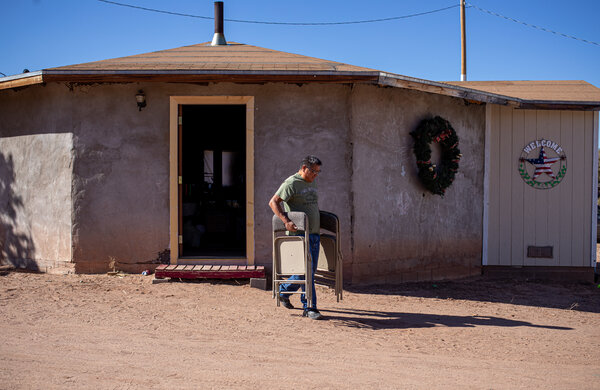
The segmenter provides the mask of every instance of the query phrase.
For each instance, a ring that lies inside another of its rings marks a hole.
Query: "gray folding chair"
[[[335,290],[337,301],[343,298],[343,265],[341,251],[339,219],[335,214],[320,210],[320,226],[321,230],[320,247],[317,269],[315,273],[315,283],[327,286]]]
[[[277,306],[280,305],[279,285],[286,283],[300,284],[304,285],[308,308],[312,307],[312,289],[307,286],[311,286],[312,279],[312,261],[309,249],[309,228],[308,219],[305,213],[301,212],[290,212],[286,215],[297,227],[299,231],[303,231],[304,235],[297,236],[287,235],[282,235],[286,230],[285,226],[279,218],[274,215],[272,220],[273,240],[273,297],[276,298]],[[304,280],[288,280],[287,278],[293,275],[304,275]],[[299,290],[293,294],[300,294],[303,292]]]

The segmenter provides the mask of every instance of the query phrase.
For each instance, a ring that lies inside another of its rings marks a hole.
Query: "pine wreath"
[[[418,171],[418,175],[423,185],[431,192],[438,195],[443,196],[446,190],[452,183],[459,166],[459,161],[462,156],[458,147],[458,138],[456,133],[448,121],[438,116],[434,118],[422,120],[416,129],[410,133],[414,140],[414,145],[413,150],[417,160]],[[439,167],[431,163],[431,146],[432,141],[440,144],[441,150],[441,162]]]

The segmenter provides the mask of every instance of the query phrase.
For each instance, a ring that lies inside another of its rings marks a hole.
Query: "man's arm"
[[[269,205],[273,212],[284,224],[287,230],[293,232],[298,230],[296,225],[288,218],[282,206],[283,199],[276,194],[269,200]]]

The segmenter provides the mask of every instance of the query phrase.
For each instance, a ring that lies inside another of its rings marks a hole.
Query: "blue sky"
[[[169,15],[112,5],[96,0],[1,0],[2,20],[0,24],[0,72],[9,75],[20,73],[26,68],[32,71],[53,67],[137,54],[204,42],[212,39],[213,20]],[[585,80],[600,88],[600,1],[596,0],[470,0],[471,4],[517,20],[597,43],[591,44],[542,31],[471,8],[467,8],[467,80]],[[225,22],[225,35],[228,40],[284,51],[327,59],[430,80],[460,80],[460,28],[459,7],[450,9],[427,15],[385,22],[328,26],[289,26]],[[337,22],[384,18],[413,14],[457,5],[460,0],[403,1],[304,0],[300,1],[225,0],[225,18],[249,20],[289,22]],[[213,17],[213,0],[114,0],[123,3],[173,12]]]

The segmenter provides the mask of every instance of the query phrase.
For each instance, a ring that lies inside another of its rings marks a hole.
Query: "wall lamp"
[[[137,94],[135,95],[138,108],[139,108],[139,111],[141,111],[143,107],[146,107],[146,97],[143,91],[144,90],[139,90]]]

